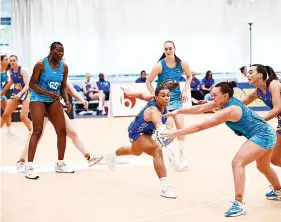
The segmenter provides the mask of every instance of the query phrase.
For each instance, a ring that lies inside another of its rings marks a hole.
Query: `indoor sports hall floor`
[[[91,168],[87,168],[87,164],[81,154],[75,149],[70,140],[67,141],[66,160],[69,164],[77,169],[75,174],[58,174],[54,172],[54,162],[57,158],[56,145],[56,136],[51,124],[49,124],[38,147],[37,153],[35,157],[36,169],[41,172],[39,180],[28,180],[21,174],[15,173],[15,164],[19,157],[25,143],[23,138],[7,138],[3,130],[1,141],[1,222],[135,222],[139,221],[150,222],[218,222],[229,221],[260,222],[266,221],[275,222],[281,222],[281,201],[269,201],[263,196],[268,190],[269,183],[256,169],[254,163],[248,166],[246,170],[248,181],[245,198],[248,214],[237,218],[225,218],[224,213],[230,206],[233,199],[233,186],[231,162],[233,156],[245,139],[238,137],[224,125],[192,135],[187,136],[186,143],[189,159],[191,165],[189,171],[183,172],[174,172],[168,166],[168,176],[174,188],[178,195],[178,199],[164,199],[159,194],[159,183],[152,165],[152,158],[145,155],[138,157],[127,157],[118,159],[116,171],[109,170],[106,164],[102,163]],[[128,142],[127,133],[127,127],[132,118],[98,118],[73,120],[73,124],[87,147],[92,152],[106,152]],[[208,116],[206,115],[188,116],[184,119],[186,124],[197,121]],[[16,131],[22,137],[27,134],[22,123],[14,123]],[[281,180],[281,169],[275,167],[279,175]],[[270,122],[275,127],[275,119]]]

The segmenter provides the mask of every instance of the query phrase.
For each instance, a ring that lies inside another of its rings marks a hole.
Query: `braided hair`
[[[46,57],[49,58],[50,56],[52,51],[58,46],[62,46],[63,48],[63,44],[60,42],[54,42],[50,45],[49,49],[50,47],[50,51],[48,56]]]

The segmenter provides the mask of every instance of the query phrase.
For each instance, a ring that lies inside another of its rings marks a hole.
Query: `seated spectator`
[[[211,97],[210,92],[214,85],[214,79],[212,77],[212,73],[209,69],[206,73],[205,78],[202,79],[202,90],[204,98],[205,98],[206,95],[206,100],[209,100]]]
[[[100,90],[102,90],[105,95],[105,100],[109,100],[110,90],[110,82],[105,80],[104,78],[104,74],[102,73],[100,73],[99,76],[99,81],[97,81],[97,85]]]
[[[140,76],[135,82],[136,83],[145,83],[147,78],[146,77],[146,71],[142,70],[144,71],[141,71],[141,75]]]
[[[86,81],[82,84],[82,88],[87,101],[95,100],[99,100],[99,104],[98,108],[97,115],[104,115],[106,114],[104,109],[105,99],[105,95],[102,89],[100,91],[96,83],[94,82],[91,83],[91,77],[90,73],[87,73],[86,76]]]
[[[200,80],[195,77],[195,72],[192,72],[192,79],[190,84],[191,92],[191,97],[197,100],[203,100],[204,96],[202,95],[201,88]]]

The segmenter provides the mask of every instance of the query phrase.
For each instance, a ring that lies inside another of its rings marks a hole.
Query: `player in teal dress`
[[[174,80],[179,82],[181,77],[185,72],[186,80],[184,87],[181,92],[180,87],[171,92],[170,104],[167,109],[170,111],[181,108],[186,101],[188,92],[190,89],[190,85],[192,77],[191,71],[188,63],[182,60],[176,56],[175,51],[176,50],[175,45],[172,41],[166,41],[164,44],[164,52],[158,62],[153,69],[151,73],[146,80],[146,84],[149,91],[154,96],[154,92],[151,82],[158,76],[158,81],[157,86],[161,85],[165,80],[170,79]],[[186,170],[188,167],[186,156],[184,140],[184,136],[178,136],[178,142],[179,144],[178,151],[171,150],[169,158],[171,165],[175,170]],[[178,115],[173,117],[175,124],[177,129],[182,129],[184,126],[184,115]],[[179,152],[179,159],[175,158]]]
[[[266,194],[268,199],[276,199],[281,198],[281,187],[280,182],[275,171],[271,168],[270,164],[272,151],[276,143],[276,135],[273,129],[263,118],[258,115],[239,100],[233,97],[233,89],[237,84],[234,82],[221,82],[213,88],[212,94],[214,101],[201,105],[179,109],[168,114],[168,116],[174,116],[178,114],[196,114],[203,113],[207,111],[220,108],[221,109],[208,118],[198,123],[191,125],[187,128],[167,133],[166,138],[173,138],[179,135],[185,135],[195,133],[218,125],[224,123],[239,136],[244,136],[248,140],[244,143],[235,156],[232,162],[235,190],[235,199],[230,209],[224,213],[226,217],[230,217],[242,215],[246,213],[245,204],[243,200],[245,184],[245,167],[256,160],[258,170],[265,175],[265,176],[272,185],[272,191]]]

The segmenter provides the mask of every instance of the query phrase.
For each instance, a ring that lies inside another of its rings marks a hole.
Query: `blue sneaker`
[[[239,201],[235,200],[232,204],[231,208],[227,211],[225,213],[225,217],[234,217],[242,215],[245,215],[247,212],[245,208],[244,207],[245,203],[240,203]]]
[[[268,187],[272,190],[271,191],[265,194],[266,198],[270,200],[281,200],[281,189],[277,190],[274,190],[273,186],[271,185]]]

